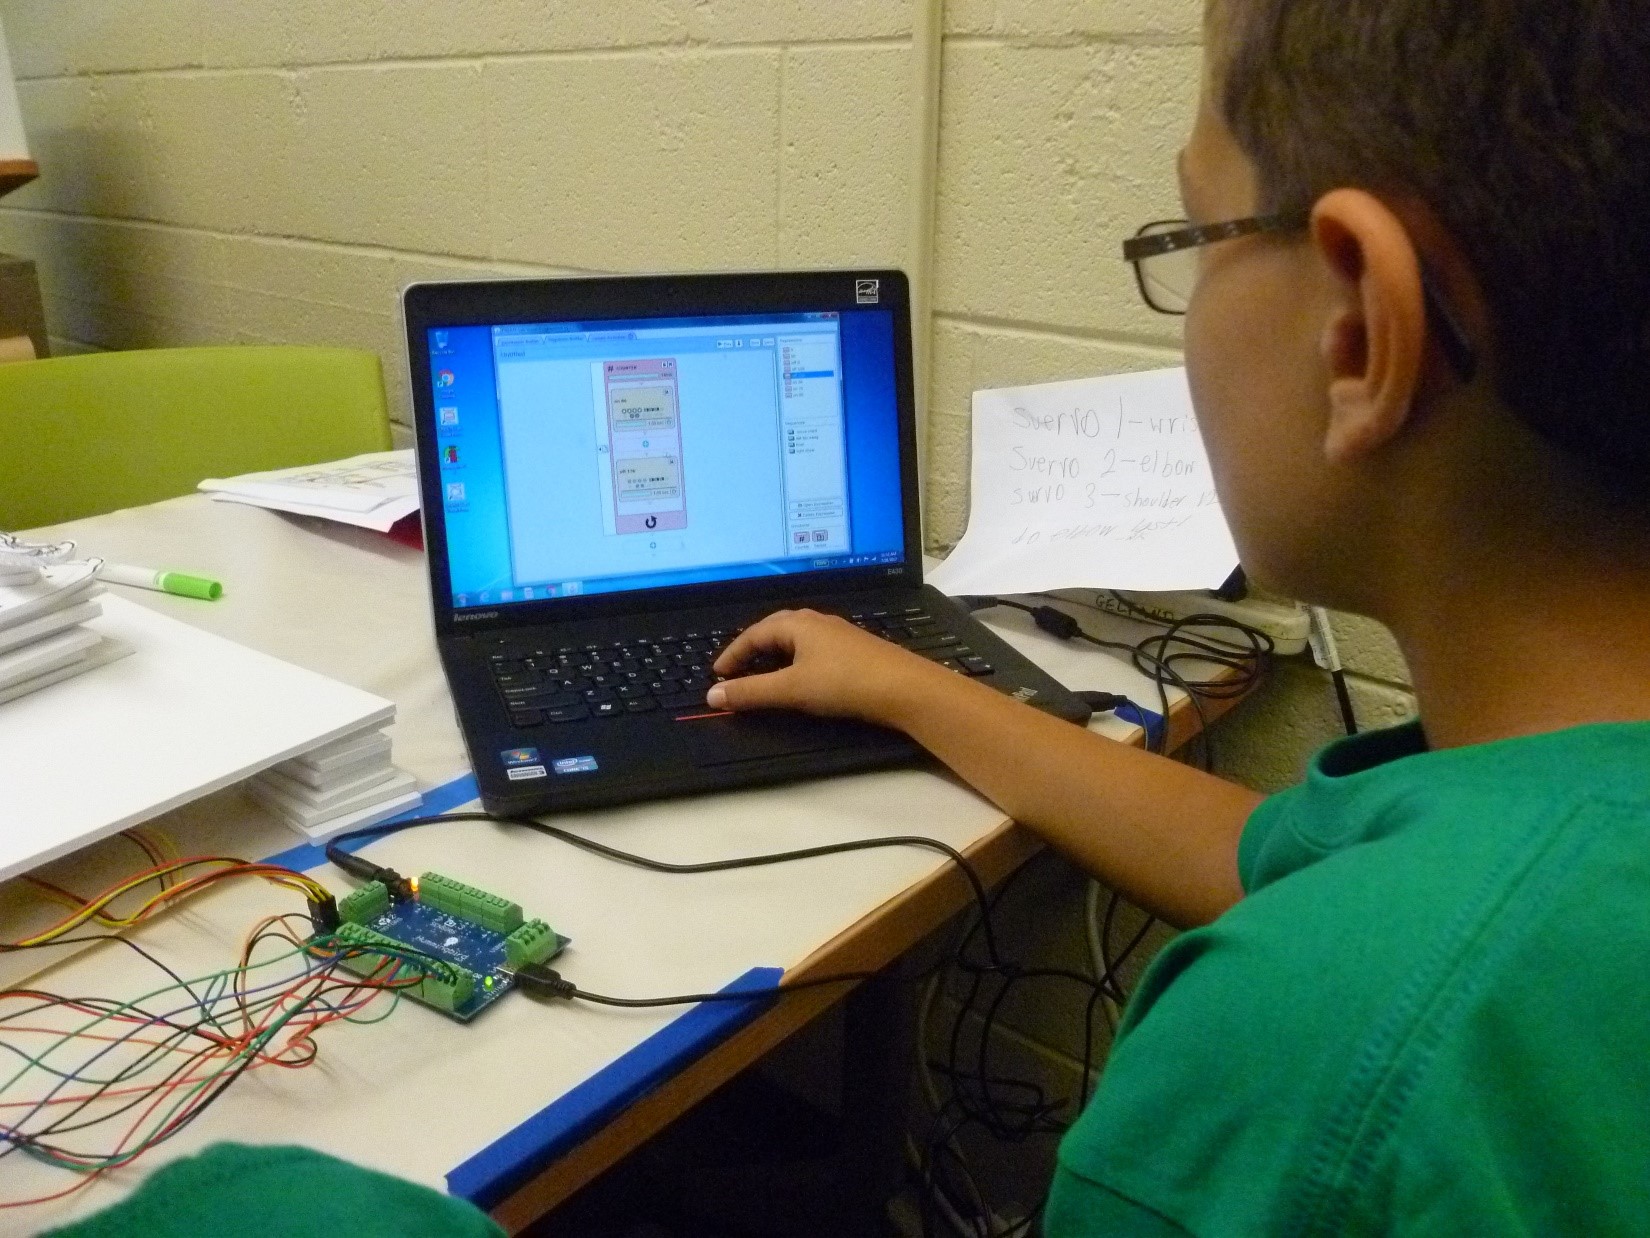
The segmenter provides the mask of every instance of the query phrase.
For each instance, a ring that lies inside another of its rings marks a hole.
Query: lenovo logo
[[[480,612],[469,612],[454,614],[454,621],[459,623],[486,620],[499,617],[500,612],[495,610]]]

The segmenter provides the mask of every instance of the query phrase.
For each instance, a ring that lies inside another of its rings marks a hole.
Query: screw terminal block
[[[445,961],[429,959],[407,960],[408,947],[383,934],[354,922],[345,922],[333,936],[340,951],[353,950],[360,952],[342,958],[342,966],[361,975],[373,975],[389,961],[405,967],[425,970],[425,975],[416,987],[406,990],[409,995],[439,1010],[451,1012],[468,1002],[475,993],[477,978],[475,973]]]
[[[425,872],[418,881],[418,901],[438,910],[470,920],[498,933],[508,935],[523,924],[523,912],[518,904],[434,872]]]
[[[547,923],[539,918],[523,924],[505,938],[504,947],[508,966],[515,969],[545,961],[557,952],[561,944],[560,939]]]
[[[339,912],[343,921],[360,924],[366,924],[388,909],[390,902],[389,890],[382,881],[372,881],[355,890],[339,903]]]

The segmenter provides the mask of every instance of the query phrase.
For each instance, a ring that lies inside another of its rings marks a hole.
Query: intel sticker
[[[598,767],[597,760],[592,756],[575,757],[558,759],[552,762],[553,770],[558,775],[566,775],[597,771]]]

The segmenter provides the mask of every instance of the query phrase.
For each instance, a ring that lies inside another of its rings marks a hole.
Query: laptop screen
[[[905,561],[893,311],[869,309],[791,314],[457,326],[426,331],[451,593],[455,609],[898,563]]]

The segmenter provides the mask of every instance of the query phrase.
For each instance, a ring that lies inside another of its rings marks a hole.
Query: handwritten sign
[[[1218,501],[1183,369],[974,393],[971,515],[967,533],[948,560],[929,576],[930,583],[950,595],[1030,593],[1069,588],[1176,590],[1218,587],[1238,565],[1237,553]]]

